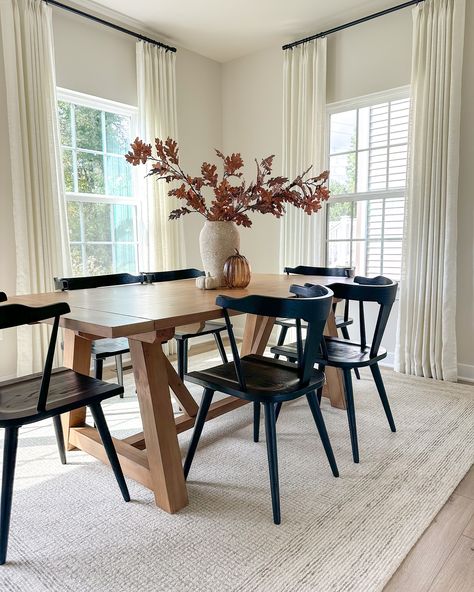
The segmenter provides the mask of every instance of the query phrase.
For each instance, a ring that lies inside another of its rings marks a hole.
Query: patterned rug
[[[369,372],[363,372],[361,381],[354,381],[361,461],[359,465],[353,464],[346,415],[323,400],[323,411],[341,475],[337,480],[332,476],[305,399],[284,406],[277,426],[283,524],[274,526],[272,519],[264,433],[259,444],[252,443],[251,408],[247,406],[206,424],[189,478],[190,506],[173,516],[156,509],[151,492],[129,479],[132,503],[123,503],[110,469],[79,451],[68,453],[68,466],[59,464],[50,422],[22,430],[15,487],[8,563],[0,569],[1,592],[179,592],[291,592],[367,592],[381,590],[474,462],[474,388],[384,372],[384,378],[399,432],[391,434]],[[130,375],[127,396],[107,403],[106,413],[112,432],[122,437],[138,428],[140,423]],[[189,439],[189,433],[179,436],[184,453]]]

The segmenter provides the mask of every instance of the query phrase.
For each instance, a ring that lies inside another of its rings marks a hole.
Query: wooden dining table
[[[182,466],[178,434],[193,427],[198,409],[198,405],[164,353],[163,345],[174,337],[175,328],[222,317],[222,310],[214,303],[218,294],[226,294],[237,297],[255,294],[288,298],[290,285],[308,282],[324,285],[339,282],[353,282],[351,278],[268,274],[253,274],[250,284],[244,289],[199,290],[193,280],[186,280],[148,284],[138,284],[70,291],[15,296],[9,301],[35,306],[40,306],[56,302],[68,302],[71,312],[61,318],[61,325],[64,330],[64,365],[82,374],[90,374],[92,341],[102,338],[127,337],[130,345],[131,359],[143,427],[143,431],[123,439],[113,439],[125,475],[136,480],[153,491],[156,505],[171,514],[188,505],[188,496]],[[78,448],[107,463],[107,457],[96,429],[86,423],[86,411],[84,407],[62,417],[65,439],[69,449]],[[275,318],[247,315],[240,354],[263,354],[272,330]],[[344,408],[344,395],[342,377],[339,370],[327,367],[325,394],[334,407]],[[212,404],[206,420],[210,420],[246,404],[243,400],[228,396]],[[330,314],[325,330],[328,335],[337,335],[334,315]],[[176,398],[182,411],[175,416],[170,394]]]

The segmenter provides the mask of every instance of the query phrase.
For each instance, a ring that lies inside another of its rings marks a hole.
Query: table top
[[[68,302],[72,311],[61,319],[61,327],[103,337],[121,337],[151,332],[222,317],[222,309],[215,304],[216,297],[221,294],[239,297],[254,294],[279,297],[288,297],[291,284],[303,284],[307,282],[323,285],[329,285],[333,283],[352,283],[352,278],[321,276],[312,276],[277,274],[262,274],[255,273],[246,289],[230,289],[202,290],[196,287],[194,279],[148,284],[136,284],[81,290],[25,295],[9,298],[10,303],[14,302],[34,306],[41,306],[57,302]]]

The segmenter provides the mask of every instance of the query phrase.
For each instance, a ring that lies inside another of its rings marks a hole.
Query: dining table
[[[175,513],[188,504],[188,495],[182,465],[182,457],[177,434],[192,428],[198,411],[197,403],[165,354],[162,346],[172,339],[177,327],[223,318],[222,309],[214,303],[219,293],[238,298],[253,294],[277,297],[290,297],[290,285],[309,283],[327,285],[338,282],[351,283],[352,278],[253,273],[249,286],[243,289],[219,288],[215,290],[203,290],[196,287],[194,280],[186,280],[125,285],[70,291],[61,291],[12,297],[9,301],[34,306],[41,306],[58,302],[68,302],[71,312],[61,317],[64,345],[63,365],[88,376],[91,368],[91,344],[96,339],[128,337],[132,364],[143,430],[124,439],[112,438],[124,473],[153,491],[156,505],[170,513]],[[95,426],[86,424],[86,411],[83,407],[62,416],[63,430],[68,449],[79,449],[107,463],[107,457]],[[241,355],[264,354],[275,320],[270,317],[247,315],[241,343]],[[332,406],[345,409],[343,381],[340,370],[326,366],[326,383],[323,395],[328,397]],[[207,417],[207,422],[248,403],[243,400],[227,396],[212,404]],[[324,333],[337,336],[334,313],[330,313]],[[181,411],[174,414],[171,396],[177,400]]]

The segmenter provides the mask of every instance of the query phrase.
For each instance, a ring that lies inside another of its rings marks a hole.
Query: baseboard
[[[458,364],[458,380],[461,380],[467,382],[474,383],[474,365],[468,364]]]

